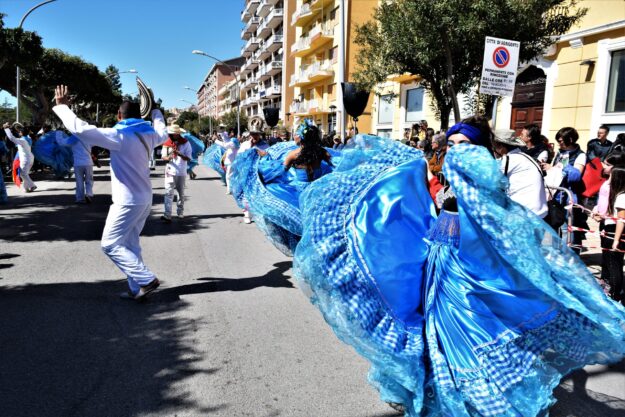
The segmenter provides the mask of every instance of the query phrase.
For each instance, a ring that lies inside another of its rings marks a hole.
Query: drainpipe
[[[339,23],[338,27],[339,31],[338,60],[338,81],[336,86],[337,90],[337,106],[339,110],[337,124],[337,130],[343,142],[345,141],[345,135],[346,117],[343,101],[343,95],[341,83],[346,81],[345,78],[346,50],[346,23],[347,13],[345,0],[340,0],[339,13],[338,12],[339,19]]]

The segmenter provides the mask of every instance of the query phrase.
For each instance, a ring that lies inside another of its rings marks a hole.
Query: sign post
[[[499,96],[513,96],[517,72],[520,46],[520,42],[490,37],[486,37],[480,87],[480,93]]]

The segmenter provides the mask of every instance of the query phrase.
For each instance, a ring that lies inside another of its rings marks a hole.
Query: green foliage
[[[109,65],[105,70],[105,75],[108,81],[111,86],[112,91],[120,95],[122,94],[121,87],[122,86],[119,73],[119,69],[113,65]]]
[[[25,31],[22,29],[10,29],[4,28],[4,24],[3,20],[4,14],[0,13],[0,69],[10,61],[15,65],[25,68],[32,67],[41,56],[43,52],[41,38],[34,32]]]
[[[459,118],[456,93],[468,93],[480,78],[485,36],[521,41],[520,62],[530,61],[538,56],[553,42],[553,38],[566,32],[585,15],[586,9],[574,9],[577,0],[397,0],[392,2],[382,2],[375,12],[373,21],[357,27],[356,43],[362,47],[357,57],[358,68],[354,78],[361,88],[372,89],[377,83],[385,81],[387,76],[393,74],[411,73],[422,76],[422,84],[432,96],[443,128],[447,127],[452,107]]]
[[[237,110],[233,110],[224,115],[220,120],[220,124],[225,126],[226,130],[234,129],[236,133],[237,129]],[[241,132],[247,131],[248,121],[248,117],[244,113],[240,113],[240,120]]]
[[[177,124],[181,127],[186,128],[187,123],[195,121],[197,121],[198,117],[198,113],[193,111],[184,111],[182,112],[181,112],[176,121],[176,125]]]
[[[1,104],[0,105],[0,123],[9,122],[15,121],[16,117],[16,110],[14,106],[10,104],[6,98],[5,97],[5,101]]]

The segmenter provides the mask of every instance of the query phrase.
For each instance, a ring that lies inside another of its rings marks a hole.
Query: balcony
[[[315,49],[325,44],[333,41],[335,22],[329,22],[324,24],[319,24],[312,28],[309,33],[310,43],[311,49]]]
[[[244,26],[241,32],[241,39],[246,41],[252,36],[252,32],[247,30],[245,26]]]
[[[252,55],[252,51],[248,50],[247,46],[249,42],[249,40],[241,49],[241,55],[246,58],[248,58]]]
[[[276,51],[282,47],[283,43],[283,35],[281,34],[275,34],[270,37],[270,38],[266,40],[264,45],[267,51],[271,53],[275,52]]]
[[[260,23],[260,19],[257,17],[252,17],[247,23],[244,30],[248,32],[254,32],[258,27]]]
[[[306,72],[308,80],[311,83],[317,82],[334,76],[334,72],[332,68],[332,62],[327,60],[322,62],[316,62],[308,67]]]
[[[272,31],[272,29],[268,26],[266,18],[262,18],[259,26],[257,30],[257,37],[263,39],[270,35]]]
[[[253,16],[246,10],[243,10],[241,13],[241,21],[245,23]]]
[[[272,29],[272,30],[276,28],[282,23],[283,19],[283,9],[281,8],[274,8],[271,12],[265,19],[265,21],[268,27]]]
[[[312,4],[313,2],[303,4],[292,14],[291,21],[293,26],[303,27],[310,23],[314,19],[316,15],[321,9],[321,7],[313,7]]]
[[[279,1],[280,0],[266,0],[268,4],[272,5],[270,6],[275,6]]]
[[[310,39],[309,37],[301,37],[298,41],[291,46],[291,54],[296,57],[302,57],[306,55],[312,51]]]
[[[281,93],[281,86],[275,85],[264,90],[264,97],[267,99],[271,99],[275,98],[280,97]]]
[[[260,5],[260,0],[248,0],[244,10],[244,13],[249,13],[252,17]]]
[[[309,84],[307,74],[305,70],[301,70],[299,73],[295,73],[291,75],[291,77],[289,85],[291,87],[301,87],[306,85]]]
[[[257,11],[257,15],[263,18],[270,12],[272,5],[266,0],[261,0],[261,2],[259,6]]]
[[[256,69],[259,65],[260,62],[257,57],[257,54],[254,54],[253,56],[248,59],[248,67],[251,71],[252,70]]]
[[[253,37],[247,41],[244,51],[247,52],[254,52],[259,46],[259,42],[257,38]]]
[[[270,51],[266,48],[266,43],[268,42],[264,41],[266,42],[261,42],[259,49],[257,53],[258,59],[262,61],[271,56],[272,52]]]
[[[277,74],[281,72],[282,70],[282,60],[273,60],[266,65],[265,70],[268,75],[272,76]]]

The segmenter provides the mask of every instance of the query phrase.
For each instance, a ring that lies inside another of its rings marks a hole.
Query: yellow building
[[[286,117],[285,126],[291,126],[304,118],[312,118],[324,132],[336,131],[338,135],[345,130],[340,127],[350,125],[342,108],[341,81],[353,81],[351,76],[354,71],[355,59],[357,48],[354,44],[355,26],[370,20],[378,0],[285,0],[285,51],[283,87],[283,113]],[[370,102],[357,124],[361,127],[370,125]]]
[[[605,124],[611,127],[609,139],[613,140],[617,134],[625,131],[625,0],[586,0],[579,3],[578,7],[585,7],[589,10],[584,18],[540,57],[531,62],[521,64],[518,72],[514,96],[499,100],[495,127],[520,130],[526,123],[540,124],[543,134],[553,142],[556,133],[561,127],[574,126],[580,133],[580,143],[584,149],[587,141],[595,137],[598,126]],[[439,123],[432,109],[430,97],[420,88],[418,75],[389,76],[389,81],[377,86],[372,109],[371,130],[379,135],[400,139],[411,125],[423,119],[429,121],[429,126],[438,129]],[[465,97],[459,96],[461,117],[469,116]],[[449,123],[454,123],[452,114]]]
[[[501,101],[498,106],[497,127],[520,129],[525,123],[536,123],[540,125],[543,133],[551,142],[555,142],[555,133],[562,127],[571,126],[579,130],[581,146],[584,150],[587,141],[596,137],[598,127],[603,124],[608,125],[611,130],[608,138],[613,141],[617,134],[625,131],[625,0],[586,0],[579,3],[578,7],[587,7],[588,11],[581,21],[546,51],[543,56],[530,63],[523,64],[519,69],[514,96]]]

